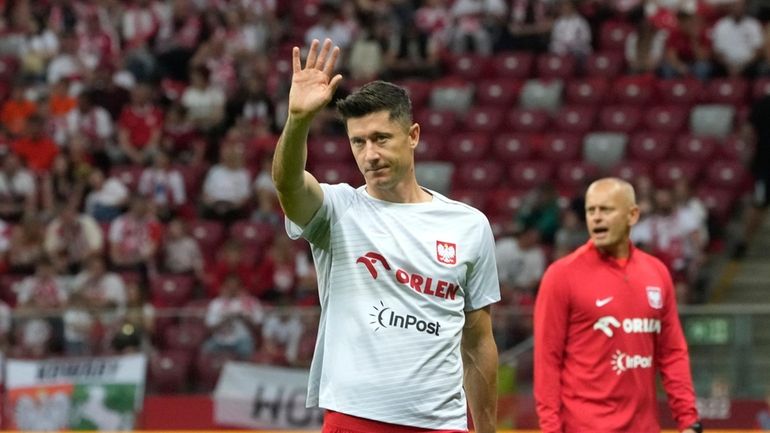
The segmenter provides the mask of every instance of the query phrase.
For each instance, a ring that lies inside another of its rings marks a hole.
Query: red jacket
[[[544,274],[536,301],[534,321],[535,339],[535,400],[541,428],[544,433],[603,432],[659,433],[655,379],[657,369],[661,372],[670,407],[680,430],[698,420],[690,371],[688,350],[679,321],[672,280],[665,266],[656,258],[632,246],[629,260],[624,265],[605,256],[589,242],[571,254],[553,263]]]

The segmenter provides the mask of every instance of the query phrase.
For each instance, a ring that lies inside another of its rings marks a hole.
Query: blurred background
[[[334,99],[375,78],[393,81],[408,88],[422,134],[415,154],[421,184],[483,210],[495,231],[503,300],[494,309],[495,334],[500,353],[500,423],[506,428],[537,428],[532,397],[532,307],[544,267],[586,241],[582,195],[592,179],[612,174],[634,184],[643,218],[631,235],[637,244],[664,260],[674,276],[702,415],[710,427],[770,429],[770,226],[763,220],[768,192],[755,187],[755,179],[770,181],[770,1],[759,0],[0,0],[0,359],[6,358],[3,427],[28,429],[292,427],[317,426],[318,413],[301,410],[303,378],[314,349],[318,316],[316,278],[307,243],[288,240],[270,176],[271,154],[285,119],[291,72],[291,47],[330,37],[342,50],[340,69],[345,78]],[[332,106],[318,116],[310,136],[308,168],[321,182],[363,184]],[[229,394],[240,380],[257,380],[245,395]],[[298,383],[299,394],[284,394],[278,383]],[[102,413],[99,423],[83,413]]]

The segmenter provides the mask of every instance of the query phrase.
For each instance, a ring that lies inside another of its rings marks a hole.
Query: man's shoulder
[[[589,255],[592,251],[592,247],[587,243],[586,243],[565,256],[555,260],[549,267],[549,271],[562,273],[567,272],[583,265],[587,262]]]

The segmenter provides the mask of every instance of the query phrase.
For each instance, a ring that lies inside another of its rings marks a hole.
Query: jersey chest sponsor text
[[[438,278],[426,276],[416,272],[409,272],[400,268],[393,268],[385,257],[381,254],[377,252],[369,252],[357,258],[356,263],[364,266],[373,280],[381,278],[390,278],[416,292],[429,296],[450,300],[454,300],[458,295],[459,289],[459,285]]]

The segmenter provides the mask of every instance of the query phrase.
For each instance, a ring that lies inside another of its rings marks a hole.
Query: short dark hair
[[[389,111],[391,120],[401,121],[408,125],[412,124],[412,105],[408,93],[404,88],[388,82],[378,80],[366,84],[337,103],[338,111],[344,122],[349,118],[356,118],[380,111]]]

